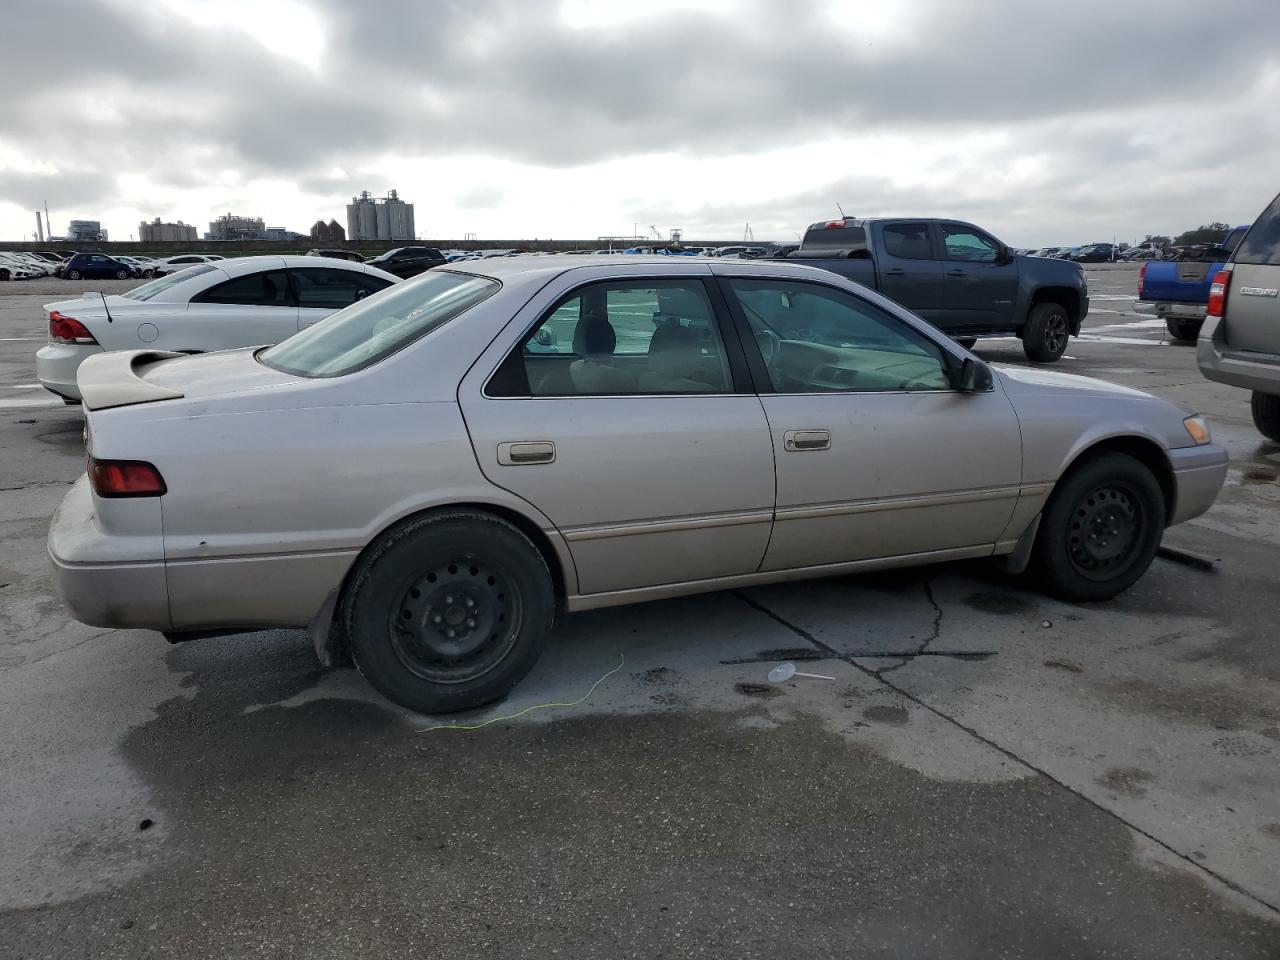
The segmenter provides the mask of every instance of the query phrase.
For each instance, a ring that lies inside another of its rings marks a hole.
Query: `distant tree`
[[[1173,241],[1174,245],[1182,246],[1194,244],[1217,244],[1224,240],[1230,229],[1228,224],[1220,222],[1214,222],[1207,225],[1202,225],[1178,235]]]

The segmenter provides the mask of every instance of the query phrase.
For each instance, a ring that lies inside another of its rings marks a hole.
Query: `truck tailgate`
[[[1222,264],[1194,261],[1149,261],[1145,266],[1142,301],[1167,301],[1207,304],[1212,278]]]

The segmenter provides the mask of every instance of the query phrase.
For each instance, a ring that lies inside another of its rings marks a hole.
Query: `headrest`
[[[649,371],[668,377],[685,379],[693,378],[702,365],[702,354],[697,334],[690,328],[674,324],[664,324],[655,331],[649,347]]]
[[[601,312],[591,312],[580,318],[575,327],[573,342],[574,353],[580,356],[605,355],[612,355],[616,345],[616,333],[607,318]]]

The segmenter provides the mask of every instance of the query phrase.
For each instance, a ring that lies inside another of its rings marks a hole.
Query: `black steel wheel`
[[[1046,301],[1033,307],[1021,334],[1026,356],[1034,362],[1055,362],[1064,354],[1069,341],[1071,322],[1067,309],[1060,304]]]
[[[1159,546],[1167,516],[1165,497],[1159,482],[1146,465],[1125,453],[1104,453],[1089,458],[1072,468],[1057,484],[1042,517],[1032,556],[1032,566],[1047,592],[1066,600],[1097,600],[1110,598],[1131,586],[1147,570]]]
[[[368,549],[356,565],[342,605],[354,663],[374,687],[396,703],[424,713],[441,713],[477,707],[504,696],[535,664],[554,618],[555,598],[551,573],[540,551],[517,527],[498,517],[472,510],[424,515],[393,529]]]
[[[1203,323],[1203,319],[1197,318],[1180,318],[1168,317],[1166,321],[1166,328],[1173,339],[1183,341],[1194,341],[1198,337]]]

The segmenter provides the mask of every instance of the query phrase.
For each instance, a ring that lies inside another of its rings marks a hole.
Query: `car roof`
[[[642,267],[655,268],[650,270],[628,269],[626,273],[670,274],[674,276],[706,276],[708,266],[713,274],[742,276],[754,274],[810,278],[815,276],[836,279],[836,275],[822,269],[791,261],[753,260],[726,260],[710,257],[617,254],[613,255],[566,255],[551,257],[519,256],[455,262],[433,268],[433,272],[448,271],[485,276],[501,281],[523,281],[541,276],[545,280],[571,271],[582,270],[597,273],[602,269],[615,266],[633,268]]]

